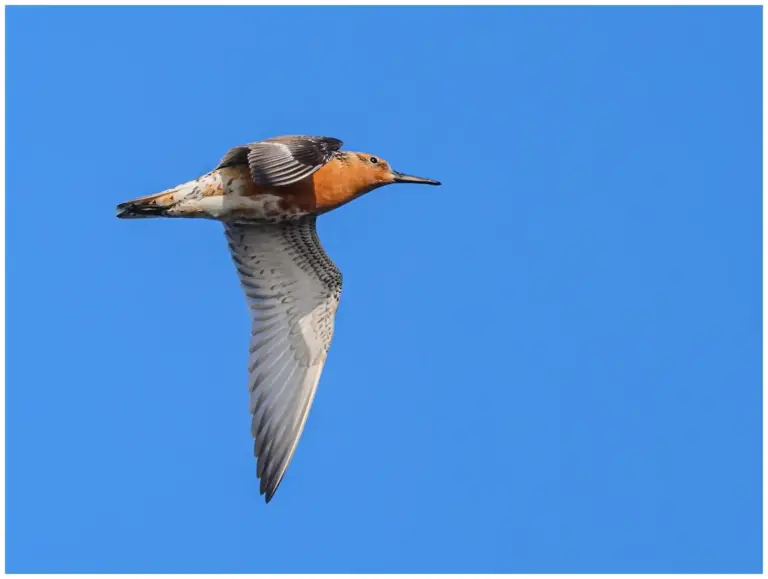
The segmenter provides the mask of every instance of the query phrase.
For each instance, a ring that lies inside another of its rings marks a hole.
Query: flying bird
[[[323,249],[316,232],[316,218],[382,186],[397,183],[440,185],[439,181],[398,173],[384,160],[373,155],[341,150],[341,139],[315,136],[281,136],[231,148],[211,172],[165,191],[118,204],[117,217],[123,219],[160,217],[213,219],[223,222],[228,245],[252,318],[248,365],[248,387],[257,475],[260,481],[260,492],[269,504],[282,480],[296,448],[309,413],[334,332],[334,320],[342,289],[342,274]]]

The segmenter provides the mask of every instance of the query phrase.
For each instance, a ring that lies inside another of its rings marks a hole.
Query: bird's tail
[[[117,205],[117,217],[123,219],[129,219],[155,217],[171,217],[176,216],[173,210],[181,201],[185,199],[189,192],[188,184],[185,184],[154,194],[137,198],[121,203]]]

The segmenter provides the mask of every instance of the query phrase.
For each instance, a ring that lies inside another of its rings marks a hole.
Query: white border
[[[0,16],[3,38],[0,47],[0,69],[2,73],[2,91],[0,95],[0,126],[4,135],[0,157],[0,176],[2,184],[0,200],[0,323],[5,330],[5,125],[5,8]],[[752,6],[765,6],[763,1],[743,1],[735,3],[708,0],[696,2],[688,0],[673,2],[660,0],[641,2],[617,1],[599,1],[585,2],[567,1],[553,2],[484,0],[477,5],[543,5],[552,6],[649,5],[700,6],[704,5],[719,6],[727,5]],[[0,382],[2,386],[2,395],[0,399],[3,427],[0,431],[1,446],[0,451],[0,512],[3,522],[0,544],[0,570],[5,575],[5,353],[5,332],[0,337]],[[224,5],[469,5],[456,0],[439,1],[435,0],[408,1],[404,0],[375,1],[347,0],[324,1],[313,0],[270,2],[257,2],[242,0],[228,0]],[[2,6],[33,5],[105,5],[217,5],[211,2],[171,0],[156,2],[145,0],[130,0],[110,2],[82,1],[71,3],[60,0],[32,0],[23,2],[4,2]],[[765,195],[767,181],[765,168],[766,162],[765,136],[767,126],[765,97],[768,86],[765,73],[768,54],[763,40],[763,225],[768,221],[768,211]],[[763,361],[768,351],[765,329],[768,319],[765,289],[768,279],[766,272],[766,255],[768,251],[768,237],[763,227]],[[768,403],[763,390],[763,489],[768,473],[765,458],[765,449],[768,442],[765,425],[765,417],[768,412]],[[768,545],[765,523],[768,512],[764,492],[763,503],[763,571],[766,567],[766,552]],[[593,575],[522,574],[514,576],[530,577],[540,579],[555,577],[588,576]],[[642,574],[635,577],[704,577],[709,575],[697,574],[675,575],[662,574],[654,575]],[[312,575],[284,574],[259,576],[280,579]],[[380,577],[442,577],[446,575],[380,575]],[[210,577],[211,575],[196,574],[190,575],[170,574],[163,577]],[[123,577],[154,577],[160,574],[124,574]],[[93,575],[59,574],[50,577],[93,577]],[[763,36],[767,28],[768,18],[763,8]],[[763,385],[768,377],[768,370],[763,362]],[[27,574],[23,577],[48,577],[40,574]],[[242,577],[242,575],[218,575],[232,577]]]
[[[204,6],[264,5],[271,6],[296,5],[370,5],[374,6],[393,5],[423,6],[428,5],[438,6],[455,5],[485,6],[506,5],[539,6],[620,6],[624,5],[633,6],[751,6],[763,6],[764,2],[756,0],[729,2],[709,0],[700,1],[684,0],[673,2],[661,0],[655,0],[640,2],[618,1],[614,2],[604,1],[578,2],[574,0],[567,0],[558,2],[485,0],[474,3],[456,0],[422,0],[418,1],[400,0],[373,1],[369,0],[339,0],[331,1],[309,0],[285,0],[276,2],[239,0],[228,0],[219,4],[210,1],[196,0],[189,1],[169,0],[162,2],[146,0],[131,0],[119,2],[99,2],[95,0],[88,1],[68,2],[61,0],[31,0],[22,2],[4,2],[7,6],[22,5],[45,5],[82,6],[91,5],[108,6],[113,5],[126,6],[130,5],[183,6],[191,5]]]

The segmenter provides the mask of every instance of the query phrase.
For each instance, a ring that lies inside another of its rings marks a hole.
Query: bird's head
[[[386,185],[397,183],[405,183],[435,185],[441,185],[439,181],[434,180],[401,173],[391,168],[388,162],[377,156],[365,153],[351,152],[346,154],[346,162],[350,169],[366,188],[371,189]]]

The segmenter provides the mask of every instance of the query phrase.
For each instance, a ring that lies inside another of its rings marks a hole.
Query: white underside
[[[172,196],[168,215],[180,217],[188,217],[209,218],[219,220],[228,220],[232,218],[252,220],[278,220],[288,217],[299,217],[302,212],[287,212],[280,205],[281,197],[267,193],[254,196],[247,196],[243,194],[251,184],[243,177],[232,178],[231,174],[214,171],[198,179],[181,185],[169,191]]]

